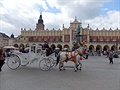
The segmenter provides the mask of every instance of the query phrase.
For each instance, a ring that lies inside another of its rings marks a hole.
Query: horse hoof
[[[65,70],[64,68],[63,70]]]
[[[74,71],[77,72],[77,70]]]
[[[62,71],[62,69],[58,69],[61,71]]]
[[[78,68],[75,69],[80,70]]]

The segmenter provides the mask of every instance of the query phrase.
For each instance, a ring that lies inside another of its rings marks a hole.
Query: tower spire
[[[40,12],[40,16],[38,22],[38,24],[43,24],[42,13],[43,12]]]
[[[44,26],[43,22],[44,22],[42,18],[42,12],[40,12],[40,17],[39,15],[38,23],[36,25],[36,30],[44,30]]]
[[[39,19],[40,19],[42,15],[42,11],[41,10],[40,15]]]
[[[77,16],[75,16],[75,21],[77,21]]]

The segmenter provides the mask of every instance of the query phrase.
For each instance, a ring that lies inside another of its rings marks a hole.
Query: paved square
[[[114,63],[113,65],[108,63],[108,58],[105,57],[107,56],[90,56],[88,60],[83,60],[82,63],[83,64],[82,71],[74,72],[75,71],[71,68],[66,68],[66,70],[64,71],[59,71],[58,67],[54,67],[52,68],[48,71],[41,71],[39,68],[38,62],[34,62],[34,63],[26,67],[20,67],[16,70],[10,70],[5,63],[3,70],[4,71],[0,72],[0,90],[120,90],[120,58],[114,58]],[[72,66],[74,64],[71,62],[68,63],[64,65],[68,65]]]

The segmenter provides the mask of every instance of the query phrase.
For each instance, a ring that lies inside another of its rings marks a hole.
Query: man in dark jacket
[[[49,56],[51,52],[50,49],[50,48],[47,41],[45,41],[43,47],[44,50],[45,48],[46,52],[46,56]]]
[[[48,42],[46,41],[45,40],[43,47],[46,48],[44,49],[49,48]]]

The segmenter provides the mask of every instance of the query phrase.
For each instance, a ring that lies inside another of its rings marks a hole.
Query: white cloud
[[[110,11],[107,9],[102,7],[104,3],[109,1],[111,0],[99,0],[101,1],[95,0],[28,0],[2,0],[0,3],[0,16],[1,14],[0,21],[0,31],[4,32],[10,35],[11,34],[20,35],[20,32],[21,28],[25,28],[30,29],[30,28],[34,30],[36,26],[36,24],[40,14],[40,11],[42,11],[45,27],[45,28],[52,29],[54,29],[53,28],[57,30],[62,27],[62,23],[63,24],[67,27],[69,27],[70,22],[72,19],[73,21],[76,15],[79,22],[81,19],[84,27],[87,23],[89,23],[91,28],[99,28],[103,27],[108,28],[115,28],[119,27],[120,21],[120,16],[119,18],[120,12],[120,11]],[[102,10],[107,11],[106,16],[104,16],[100,15]],[[55,8],[59,11],[56,13],[52,12],[52,10],[51,11],[50,13],[49,9],[53,9]]]
[[[97,28],[102,29],[103,27],[107,29],[107,30],[111,28],[114,30],[114,29],[119,28],[120,30],[120,12],[118,11],[108,11],[106,15],[104,16],[100,16],[96,17],[93,19],[85,20],[84,23],[89,23],[91,28],[96,29]]]

